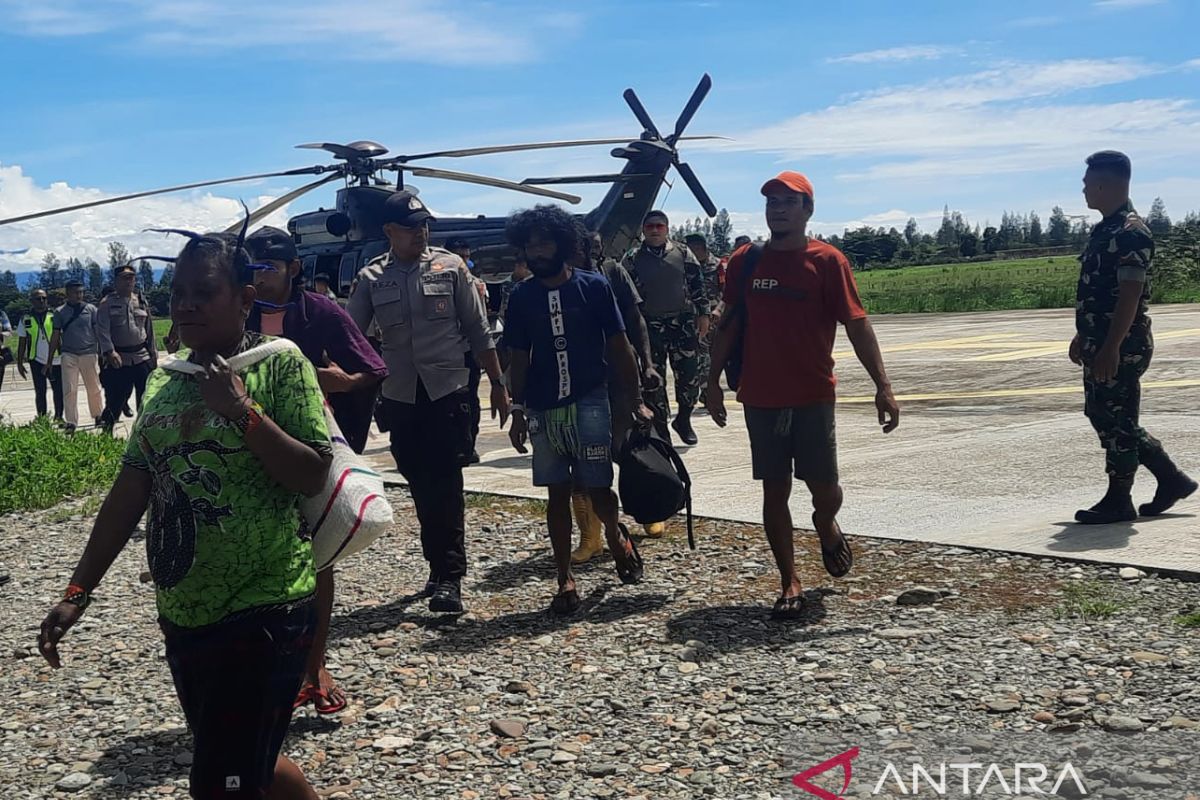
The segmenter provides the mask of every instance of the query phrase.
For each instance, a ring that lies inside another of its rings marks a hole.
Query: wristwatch
[[[234,424],[244,438],[246,436],[263,421],[263,407],[253,399],[242,415],[233,421]]]

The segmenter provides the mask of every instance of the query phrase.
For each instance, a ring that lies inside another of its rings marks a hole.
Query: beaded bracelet
[[[80,586],[75,584],[69,584],[64,594],[63,602],[71,603],[79,607],[81,611],[87,608],[91,601],[91,593],[87,590]]]

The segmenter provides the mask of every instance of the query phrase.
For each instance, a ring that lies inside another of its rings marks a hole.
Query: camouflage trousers
[[[699,366],[697,333],[695,315],[689,312],[674,317],[646,319],[653,364],[665,383],[659,389],[644,394],[644,401],[654,412],[657,420],[664,421],[669,418],[670,408],[665,385],[668,360],[674,376],[676,404],[681,407],[693,408],[697,402],[699,390]]]
[[[701,406],[706,404],[707,385],[709,373],[711,369],[711,348],[717,325],[713,322],[706,337],[698,339],[697,353],[698,357],[698,376],[697,381],[699,402]]]
[[[1116,378],[1102,383],[1094,379],[1090,363],[1095,351],[1084,348],[1084,368],[1085,414],[1098,434],[1100,442],[1106,453],[1106,472],[1110,477],[1123,480],[1132,480],[1140,464],[1161,462],[1165,457],[1162,444],[1139,425],[1140,399],[1140,380],[1150,364],[1153,350],[1150,346],[1133,352],[1122,352]]]

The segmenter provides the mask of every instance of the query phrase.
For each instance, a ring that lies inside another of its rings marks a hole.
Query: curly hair
[[[556,244],[558,256],[564,261],[574,260],[580,245],[580,227],[572,215],[558,206],[546,204],[515,212],[509,217],[506,224],[505,235],[508,243],[519,250],[523,250],[533,234],[553,240]]]

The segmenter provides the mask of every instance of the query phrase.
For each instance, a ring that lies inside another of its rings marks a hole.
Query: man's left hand
[[[887,384],[878,388],[875,400],[878,416],[878,420],[885,434],[890,433],[898,427],[900,411],[891,389]]]
[[[707,315],[702,315],[697,318],[697,332],[700,339],[707,337],[710,325],[710,317]]]
[[[1105,345],[1098,351],[1091,364],[1092,375],[1095,380],[1102,383],[1107,383],[1115,378],[1119,367],[1120,357],[1119,348],[1115,348]]]
[[[491,383],[490,401],[491,407],[491,417],[495,420],[499,415],[500,425],[502,430],[509,419],[511,403],[506,387],[499,381],[495,381]]]

